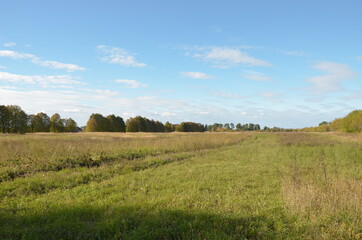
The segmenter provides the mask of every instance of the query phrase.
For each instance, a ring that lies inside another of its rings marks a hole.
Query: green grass
[[[199,133],[194,134],[57,134],[15,136],[0,136],[0,150],[5,153],[0,158],[3,177],[0,186],[0,239],[362,239],[362,135],[349,136],[336,134],[274,133]],[[80,157],[84,155],[98,164],[81,165]],[[4,173],[10,169],[14,169],[14,178]],[[71,146],[72,152],[65,152]],[[14,161],[14,156],[18,157],[19,161]],[[52,168],[52,164],[58,164],[56,168]]]

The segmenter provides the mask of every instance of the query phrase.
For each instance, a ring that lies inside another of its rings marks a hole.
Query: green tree
[[[86,127],[86,131],[89,132],[103,132],[110,131],[110,125],[109,120],[102,115],[98,113],[94,114],[92,114],[87,122]]]
[[[32,117],[31,125],[32,127],[32,132],[49,132],[50,130],[50,119],[48,115],[44,113],[40,112]]]
[[[71,118],[67,119],[65,121],[65,131],[68,132],[78,132],[79,130],[78,131],[78,126],[76,122]]]
[[[326,125],[330,124],[326,121],[322,121],[324,122],[319,123],[319,126]]]
[[[57,132],[55,133],[63,132],[64,130],[64,119],[61,119],[60,115],[57,113],[54,113],[50,119],[50,132]]]
[[[175,130],[175,126],[167,121],[164,125],[165,131],[168,132],[174,132]]]
[[[238,131],[242,130],[242,125],[239,123],[236,124],[236,128]]]
[[[362,132],[362,110],[357,110],[353,111],[346,116],[343,121],[343,131],[348,132]]]
[[[28,116],[19,106],[13,105],[9,105],[11,106],[7,106],[7,108],[10,114],[9,115],[9,123],[8,132],[15,133],[24,133],[27,131],[28,121]]]
[[[11,114],[8,108],[4,105],[0,105],[0,129],[2,133],[4,133],[8,131],[10,120],[10,114]]]

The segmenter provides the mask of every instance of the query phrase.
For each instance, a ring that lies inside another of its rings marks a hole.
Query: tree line
[[[319,124],[319,126],[315,127],[303,128],[302,131],[319,132],[337,131],[342,132],[353,133],[362,132],[362,110],[354,110],[344,117],[342,118],[338,118],[334,120],[331,122],[324,121]]]
[[[265,127],[261,129],[260,125],[253,123],[238,124],[230,123],[215,123],[210,125],[192,122],[182,122],[178,124],[173,124],[169,122],[164,123],[144,117],[138,116],[129,119],[125,122],[123,118],[112,114],[107,116],[97,113],[93,113],[89,118],[85,127],[80,128],[72,118],[61,118],[59,114],[55,113],[50,117],[45,113],[41,112],[37,114],[33,114],[27,115],[19,106],[13,105],[0,105],[0,131],[3,133],[24,133],[28,132],[32,133],[39,132],[76,132],[80,131],[95,132],[182,132],[203,132],[208,131],[212,132],[231,131],[267,131],[271,132],[288,131],[296,131],[291,129],[286,129],[274,127],[273,128]],[[361,111],[355,111],[347,120],[337,119],[331,123],[325,123],[317,129],[324,129],[326,125],[331,129],[346,129],[346,131],[361,131],[356,129],[356,119],[360,119],[354,115],[361,115]],[[362,129],[362,126],[357,124],[357,129]]]
[[[57,112],[50,117],[46,114],[42,112],[35,114],[26,114],[19,106],[15,105],[0,105],[0,131],[3,133],[8,133],[45,132],[76,132],[80,130],[77,124],[74,120],[70,118],[66,119],[61,118]]]

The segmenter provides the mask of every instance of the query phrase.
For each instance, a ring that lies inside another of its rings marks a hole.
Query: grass
[[[209,133],[183,134],[101,134],[31,134],[23,136],[11,135],[0,135],[1,164],[0,203],[0,239],[362,239],[362,135],[356,135],[297,133]],[[9,169],[13,169],[14,176],[9,178]],[[82,165],[88,161],[98,163]],[[86,161],[79,156],[87,156]]]

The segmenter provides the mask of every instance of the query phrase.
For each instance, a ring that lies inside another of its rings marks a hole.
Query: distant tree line
[[[112,114],[105,117],[101,114],[97,113],[93,113],[88,120],[86,125],[83,129],[79,128],[76,122],[71,118],[63,119],[57,112],[50,117],[45,113],[41,112],[36,114],[26,114],[18,105],[0,105],[0,132],[5,133],[24,133],[28,132],[32,133],[39,132],[76,132],[84,130],[88,132],[175,132],[203,132],[208,131],[212,132],[221,131],[255,131],[278,132],[301,131],[311,131],[324,132],[329,131],[352,132],[362,132],[362,110],[356,110],[350,113],[346,117],[336,119],[331,122],[324,121],[320,123],[318,127],[314,127],[299,129],[287,129],[276,127],[269,128],[266,125],[262,130],[259,124],[251,123],[242,124],[226,123],[216,123],[209,125],[204,125],[200,123],[190,122],[182,122],[178,124],[173,124],[169,122],[164,123],[154,120],[139,116],[134,117],[129,119],[125,122],[122,117]]]
[[[320,132],[337,131],[342,132],[353,133],[362,132],[362,110],[355,110],[353,111],[343,118],[338,118],[331,122],[324,121],[320,123],[318,127],[312,127],[300,129],[303,131],[316,132]]]
[[[19,106],[13,105],[0,105],[0,131],[3,133],[8,133],[45,132],[76,132],[80,130],[74,120],[70,118],[66,119],[61,118],[60,115],[56,113],[50,117],[46,114],[41,112],[35,115],[33,114],[27,115]]]
[[[237,123],[236,125],[233,123],[224,123],[226,124],[219,123],[215,123],[211,125],[206,125],[206,130],[209,131],[236,131],[257,131],[261,130],[261,128],[259,124],[249,123],[245,124]]]

